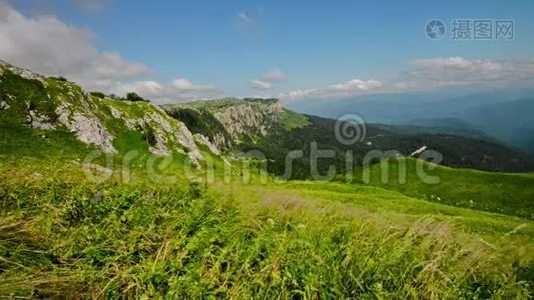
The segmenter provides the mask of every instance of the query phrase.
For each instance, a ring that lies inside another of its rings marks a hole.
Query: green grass
[[[300,128],[305,127],[310,124],[310,122],[304,115],[296,113],[290,110],[286,109],[284,109],[278,116],[278,123],[284,130],[289,131],[290,131],[296,128]]]
[[[163,107],[171,108],[189,108],[204,109],[210,112],[210,113],[214,113],[226,108],[236,105],[241,104],[256,105],[257,107],[261,103],[255,103],[245,102],[244,100],[235,98],[224,98],[226,99],[208,100],[194,101],[185,103],[164,105]]]
[[[302,182],[288,182],[284,187],[288,192],[297,190],[301,196],[334,201],[360,208],[369,213],[386,217],[391,221],[396,220],[400,223],[412,222],[422,218],[431,218],[438,221],[444,221],[465,231],[478,234],[492,239],[501,240],[503,236],[514,237],[519,241],[527,241],[534,244],[534,222],[526,220],[493,213],[486,213],[439,203],[430,202],[406,196],[397,192],[364,185],[352,185],[332,183]]]
[[[384,188],[398,191],[406,195],[444,204],[521,217],[527,219],[534,220],[534,174],[511,174],[488,172],[466,169],[458,169],[435,165],[418,161],[427,174],[438,178],[440,183],[432,184],[426,184],[417,174],[417,161],[413,159],[393,159],[388,162],[373,165],[370,170],[370,184]],[[404,182],[399,180],[399,167],[404,163],[406,171],[401,173],[406,174]],[[363,176],[360,171],[355,177],[360,180]],[[382,174],[386,174],[386,181],[382,180]]]
[[[142,154],[134,160],[130,180],[125,183],[119,171],[103,184],[90,183],[79,167],[85,150],[74,138],[50,132],[48,148],[39,148],[39,138],[29,131],[15,140],[2,140],[10,151],[1,153],[0,169],[0,296],[35,297],[94,297],[99,298],[142,297],[317,298],[526,298],[532,296],[534,273],[534,222],[525,219],[442,204],[407,196],[407,190],[396,191],[360,184],[292,181],[279,183],[270,178],[266,184],[260,184],[256,175],[252,175],[253,184],[242,184],[239,177],[242,171],[234,169],[230,184],[223,181],[224,162],[216,161],[215,182],[211,184],[198,183],[183,173],[184,157],[176,156],[162,168],[157,167],[158,175],[177,176],[172,184],[153,182],[146,173],[142,137],[134,132],[122,136],[114,142],[120,152],[114,159],[113,168],[120,170],[121,154],[136,148]],[[520,196],[524,188],[508,183],[509,192]],[[467,170],[444,169],[452,174],[441,179],[445,184],[455,172],[470,174]],[[480,173],[483,180],[487,176],[506,177],[515,175]],[[198,171],[195,178],[205,178],[205,171]],[[62,151],[65,156],[52,155]],[[467,188],[462,192],[471,195]]]
[[[262,186],[253,174],[253,184],[245,185],[239,181],[240,169],[233,170],[231,183],[225,184],[222,178],[224,163],[216,161],[215,183],[211,184],[198,183],[183,173],[184,157],[177,155],[162,168],[157,167],[158,175],[177,176],[172,184],[153,182],[146,173],[146,152],[141,134],[127,132],[114,141],[119,152],[111,168],[120,170],[121,156],[129,150],[138,150],[141,155],[134,160],[130,180],[125,183],[119,171],[103,184],[89,183],[81,167],[83,155],[91,150],[63,131],[46,132],[49,137],[43,140],[36,131],[12,128],[11,134],[3,130],[0,166],[0,296],[19,297],[86,297],[107,298],[130,297],[207,298],[211,297],[248,298],[464,298],[527,298],[532,296],[534,276],[534,225],[532,221],[497,213],[484,212],[432,202],[408,196],[409,189],[396,191],[361,184],[289,181],[281,184],[271,179]],[[441,179],[445,185],[436,191],[456,185],[448,180],[467,180],[472,171],[445,169],[452,174]],[[479,181],[469,178],[474,187],[483,186],[487,176],[534,179],[532,175],[480,174]],[[526,189],[502,178],[510,193],[520,196]],[[415,192],[424,188],[408,180]],[[207,175],[200,171],[194,174],[198,179]],[[470,197],[471,193],[468,188],[459,190]],[[492,193],[488,190],[485,195],[491,200]],[[17,139],[9,139],[17,133]]]
[[[43,130],[33,130],[26,126],[22,125],[17,125],[7,124],[0,121],[0,144],[1,150],[0,155],[7,155],[17,157],[25,157],[23,156],[58,159],[61,157],[68,157],[73,158],[78,157],[95,149],[79,141],[69,132],[65,129],[61,128],[47,131]]]
[[[258,191],[242,190],[247,199],[222,192],[201,191],[200,196],[185,189],[149,189],[120,186],[98,186],[69,184],[59,181],[46,181],[30,186],[2,186],[2,215],[0,253],[0,293],[35,296],[80,295],[99,297],[128,296],[221,297],[339,297],[343,295],[358,297],[484,297],[490,295],[506,297],[526,297],[529,291],[524,271],[532,266],[531,261],[525,262],[516,251],[496,251],[483,243],[471,240],[467,234],[460,234],[447,224],[428,219],[421,219],[404,226],[397,222],[391,225],[376,223],[376,215],[362,218],[358,210],[348,211],[345,205],[273,193],[268,196]]]
[[[212,185],[197,184],[182,176],[174,185],[153,184],[141,173],[129,185],[112,180],[103,184],[88,183],[79,177],[68,177],[74,170],[38,177],[25,177],[13,180],[17,173],[10,171],[10,162],[3,159],[0,190],[0,295],[52,297],[165,297],[192,298],[206,297],[255,298],[334,298],[345,297],[368,298],[526,298],[531,295],[534,264],[534,224],[527,220],[444,205],[408,197],[399,193],[369,186],[314,182],[292,182],[243,185],[236,180],[227,185],[218,179]],[[32,161],[18,165],[18,172],[40,170],[44,163]],[[167,171],[178,172],[181,162],[176,160]]]

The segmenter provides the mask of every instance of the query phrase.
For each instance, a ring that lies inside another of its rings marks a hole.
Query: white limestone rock
[[[194,139],[196,143],[202,145],[206,147],[214,154],[218,156],[222,155],[221,154],[218,148],[212,143],[209,140],[206,136],[197,133],[193,135]]]
[[[45,115],[40,115],[35,111],[30,109],[28,117],[27,115],[27,120],[30,124],[32,128],[37,129],[48,130],[52,130],[56,128],[56,127],[51,121],[49,117]]]
[[[10,109],[10,105],[6,102],[4,101],[0,101],[0,109],[5,110],[6,110]]]
[[[113,153],[117,153],[116,149],[113,147],[112,142],[114,138],[100,122],[100,121],[95,115],[85,110],[84,113],[77,111],[71,111],[71,106],[64,102],[56,108],[56,112],[58,115],[59,122],[68,128],[71,132],[75,133],[79,140],[87,144],[93,144],[104,152]]]

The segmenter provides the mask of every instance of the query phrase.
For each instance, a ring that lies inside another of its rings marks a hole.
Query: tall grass
[[[109,298],[128,297],[165,297],[192,298],[206,297],[255,298],[335,298],[346,297],[369,298],[527,298],[532,290],[532,261],[523,261],[506,251],[487,245],[446,223],[424,218],[404,224],[397,223],[341,202],[309,199],[271,187],[210,186],[206,189],[183,182],[182,187],[158,188],[110,184],[103,186],[48,179],[31,183],[0,184],[0,295],[53,297],[57,296]]]

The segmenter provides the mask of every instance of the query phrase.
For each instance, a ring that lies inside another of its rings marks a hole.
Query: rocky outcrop
[[[75,106],[70,102],[63,101],[56,108],[55,112],[58,116],[58,122],[63,125],[76,135],[79,140],[87,144],[91,144],[105,152],[111,153],[115,153],[117,152],[113,145],[114,136],[107,130],[91,108],[89,104],[89,98],[85,95],[79,95],[84,100],[82,105]],[[68,95],[72,98],[77,97],[73,94]]]
[[[10,106],[7,102],[3,101],[0,101],[0,109],[2,110],[6,110],[10,108]]]
[[[193,135],[183,123],[169,116],[159,107],[146,102],[130,102],[92,96],[77,85],[62,78],[48,78],[0,61],[0,97],[0,110],[10,110],[15,104],[17,114],[26,111],[22,118],[21,122],[35,129],[46,130],[55,130],[59,128],[65,128],[73,133],[81,142],[95,146],[105,152],[112,153],[118,152],[113,143],[116,138],[128,130],[139,131],[144,134],[149,144],[149,151],[155,155],[166,156],[176,152],[186,154],[194,165],[198,166],[203,157],[196,143]],[[3,75],[17,75],[19,79],[10,78],[11,82],[19,80],[19,84],[24,85],[26,80],[27,87],[33,89],[32,93],[28,93],[31,99],[23,96],[17,98],[10,95],[9,89],[13,87],[8,85],[2,86]],[[204,145],[204,140],[198,140]]]
[[[200,101],[176,105],[164,105],[163,107],[168,114],[174,118],[189,125],[196,130],[193,132],[199,135],[196,140],[197,144],[209,145],[208,149],[213,146],[215,149],[210,150],[212,153],[216,149],[219,152],[230,148],[245,141],[256,141],[266,136],[270,128],[277,121],[284,109],[283,105],[276,99],[235,99],[231,98],[211,101]]]
[[[27,121],[31,126],[31,127],[35,129],[50,130],[55,129],[56,126],[54,125],[48,116],[39,114],[35,111],[30,109],[28,117],[27,115]]]
[[[195,166],[199,166],[199,163],[203,158],[194,140],[193,135],[185,125],[178,121],[170,117],[160,108],[147,103],[120,103],[123,105],[117,105],[108,100],[104,103],[110,106],[110,113],[113,118],[121,121],[126,128],[130,130],[143,130],[145,134],[150,134],[153,140],[151,145],[149,145],[149,151],[153,154],[161,156],[167,156],[175,152],[186,154]],[[135,109],[140,109],[144,112],[142,116],[135,116]],[[141,107],[131,107],[136,105]]]
[[[0,61],[0,75],[4,74],[3,73],[3,69],[4,69],[8,70],[17,75],[25,79],[32,80],[37,80],[41,82],[42,84],[46,86],[46,83],[43,77],[28,70],[21,68],[16,67],[9,64],[1,60]]]
[[[105,152],[113,153],[117,152],[112,143],[114,138],[114,136],[109,133],[105,127],[103,127],[99,120],[91,116],[87,116],[79,113],[73,113],[69,119],[63,118],[60,114],[60,121],[63,120],[63,124],[73,132],[74,132],[79,140],[88,144],[93,144]]]
[[[248,102],[243,102],[242,104],[234,105],[224,108],[213,114],[223,125],[231,136],[236,140],[240,134],[251,135],[255,134],[263,136],[267,133],[267,127],[276,119],[278,112],[279,114],[283,109],[282,103],[278,102],[264,105]]]
[[[217,147],[212,143],[211,143],[207,137],[201,134],[194,134],[193,136],[195,141],[197,144],[205,146],[210,152],[220,157],[221,153]]]

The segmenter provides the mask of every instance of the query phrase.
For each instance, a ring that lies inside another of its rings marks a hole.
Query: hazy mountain
[[[369,95],[350,99],[324,100],[311,100],[295,102],[289,106],[297,111],[327,117],[336,117],[353,113],[359,115],[368,122],[423,127],[441,128],[437,132],[463,135],[472,137],[487,138],[503,141],[509,144],[533,152],[533,145],[532,130],[534,122],[531,116],[533,100],[516,100],[520,99],[530,99],[534,93],[534,89],[503,89],[484,93],[467,93],[459,91],[448,93],[443,92]]]
[[[390,130],[390,131],[408,134],[412,133],[423,133],[446,134],[464,136],[488,141],[501,142],[501,141],[487,134],[475,124],[456,118],[421,118],[419,119],[413,119],[400,124],[391,125],[387,124],[381,124],[382,127]]]
[[[463,119],[468,120],[480,128],[485,132],[502,140],[512,145],[534,152],[534,98],[502,102],[483,105],[469,109],[462,113],[461,116]]]
[[[394,94],[382,94],[368,95],[345,99],[338,99],[304,100],[291,102],[287,106],[296,111],[321,116],[335,118],[345,114],[355,113],[361,115],[367,122],[384,123],[391,123],[404,122],[415,119],[428,118],[439,118],[450,117],[457,118],[458,114],[481,105],[515,100],[525,98],[534,95],[534,89],[503,89],[494,91],[481,93],[470,93],[462,90],[456,91],[425,92]]]

